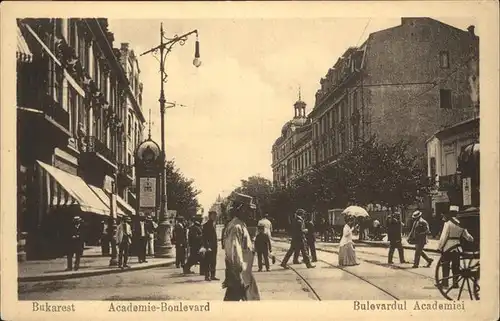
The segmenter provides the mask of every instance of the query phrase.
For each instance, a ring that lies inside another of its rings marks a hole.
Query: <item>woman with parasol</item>
[[[351,266],[358,265],[352,235],[353,230],[355,226],[355,219],[359,217],[368,217],[368,213],[363,208],[356,206],[349,206],[341,213],[345,215],[346,225],[344,225],[342,238],[339,244],[339,266]]]

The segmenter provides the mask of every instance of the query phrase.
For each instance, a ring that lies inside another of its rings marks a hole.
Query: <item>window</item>
[[[440,108],[445,109],[451,109],[452,107],[452,101],[451,94],[451,90],[447,89],[440,89]]]
[[[450,67],[449,64],[449,53],[446,51],[441,51],[439,55],[440,63],[440,67],[446,69]]]
[[[130,137],[132,133],[132,119],[131,115],[128,115],[128,136]]]

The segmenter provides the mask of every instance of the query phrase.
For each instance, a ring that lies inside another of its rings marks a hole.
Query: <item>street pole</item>
[[[155,247],[155,257],[172,257],[171,226],[168,220],[167,187],[167,163],[165,141],[165,120],[166,102],[164,90],[164,86],[167,76],[165,72],[165,57],[171,50],[174,44],[178,43],[183,46],[187,37],[193,34],[199,35],[196,29],[180,36],[176,36],[170,39],[165,37],[162,23],[160,29],[160,45],[149,50],[141,54],[141,56],[159,50],[160,58],[160,99],[159,97],[160,108],[161,142],[162,158],[161,162],[160,183],[160,210],[158,216],[158,241]],[[199,57],[199,43],[197,39],[195,49],[195,58],[192,63],[198,68],[201,64]],[[165,38],[168,42],[163,42]]]
[[[117,217],[116,212],[116,181],[117,177],[116,172],[114,176],[114,181],[111,183],[112,187],[110,199],[110,208],[111,212],[110,223],[108,228],[109,232],[108,232],[111,238],[111,257],[109,265],[112,266],[118,266],[117,257],[117,247],[116,240],[115,236],[117,227],[116,221]]]
[[[160,209],[158,221],[158,238],[157,247],[155,250],[155,256],[160,257],[170,257],[172,254],[172,247],[170,235],[171,226],[170,225],[167,218],[167,211],[168,207],[167,202],[166,166],[165,132],[165,102],[166,102],[164,90],[165,75],[164,64],[164,52],[165,48],[163,40],[164,38],[164,33],[162,23],[160,29],[160,93],[159,104],[160,102],[161,128],[161,133],[162,165],[160,177]]]

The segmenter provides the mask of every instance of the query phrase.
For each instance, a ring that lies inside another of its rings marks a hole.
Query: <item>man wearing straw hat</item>
[[[420,257],[423,257],[427,262],[426,267],[430,267],[433,261],[424,251],[424,248],[427,243],[427,235],[430,233],[429,228],[429,224],[422,217],[422,211],[416,210],[412,215],[413,223],[412,228],[409,234],[408,239],[408,243],[415,244],[415,254],[414,259],[413,268],[419,268]]]
[[[454,246],[460,244],[460,240],[462,237],[469,242],[475,241],[468,231],[460,226],[460,223],[456,217],[459,207],[454,205],[451,205],[448,213],[444,214],[445,220],[439,241],[438,248],[442,253],[443,261],[442,270],[443,268],[443,280],[441,285],[444,287],[449,287],[449,282],[450,264],[453,275],[453,281],[452,288],[458,288],[458,281],[460,270],[460,257],[458,251],[446,251]]]
[[[260,295],[258,287],[252,272],[254,258],[252,241],[245,222],[249,218],[251,213],[256,207],[253,203],[252,197],[239,193],[234,193],[230,195],[231,203],[228,211],[231,218],[223,234],[224,242],[226,270],[226,274],[223,286],[226,290],[224,301],[235,301],[260,300]]]

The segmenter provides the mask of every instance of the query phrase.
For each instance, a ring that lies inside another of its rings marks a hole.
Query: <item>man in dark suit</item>
[[[197,217],[194,219],[194,223],[189,230],[188,240],[189,246],[189,257],[185,265],[183,270],[185,274],[189,274],[194,273],[189,269],[194,265],[200,263],[200,254],[199,252],[201,248],[202,244],[202,234],[201,221],[201,217]]]
[[[80,263],[80,259],[83,253],[83,239],[81,233],[82,220],[79,216],[75,216],[73,219],[71,228],[70,229],[69,237],[67,245],[68,246],[67,257],[67,267],[66,271],[71,271],[73,268],[73,256],[75,256],[74,270],[77,271],[79,268]]]
[[[139,263],[147,263],[146,258],[146,248],[149,235],[146,226],[145,217],[143,213],[141,213],[140,212],[138,222],[137,220],[135,231],[137,243],[136,244],[136,249]]]
[[[173,231],[172,242],[175,246],[176,250],[176,259],[175,263],[177,268],[184,268],[186,261],[186,257],[187,235],[187,231],[186,227],[184,223],[184,217],[180,216],[176,218],[176,223]]]
[[[309,257],[306,251],[305,244],[305,237],[304,230],[303,221],[302,217],[307,213],[302,209],[298,209],[295,214],[295,218],[292,220],[291,235],[292,240],[291,241],[290,247],[283,260],[281,264],[282,267],[287,268],[287,263],[290,258],[297,250],[300,251],[303,257],[303,261],[309,269],[316,267],[310,263]]]
[[[306,232],[306,239],[309,250],[311,256],[312,262],[317,262],[316,249],[315,244],[316,240],[315,227],[313,221],[313,217],[310,213],[308,219],[305,224]]]
[[[398,249],[399,255],[399,259],[401,263],[406,263],[404,256],[404,252],[402,244],[402,239],[401,235],[402,231],[402,225],[400,219],[400,213],[395,213],[388,217],[388,222],[387,229],[388,239],[390,243],[390,247],[388,255],[388,264],[393,264],[393,257],[395,249]]]
[[[220,280],[215,276],[216,272],[217,249],[218,247],[217,240],[217,236],[215,226],[215,221],[217,217],[217,213],[214,211],[210,211],[208,215],[208,220],[203,226],[202,234],[203,242],[203,246],[206,250],[205,255],[205,280],[207,281],[216,280]]]

